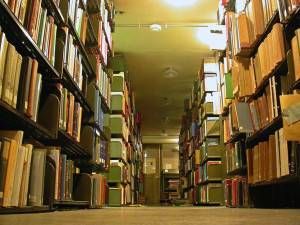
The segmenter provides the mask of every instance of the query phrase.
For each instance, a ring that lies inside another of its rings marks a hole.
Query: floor
[[[60,212],[49,213],[45,214],[3,215],[0,216],[0,225],[199,225],[272,225],[300,225],[300,210],[276,210],[254,209],[240,209],[218,208],[202,208],[180,207],[144,207],[134,208],[128,207],[130,208],[109,208],[97,210],[87,210]]]

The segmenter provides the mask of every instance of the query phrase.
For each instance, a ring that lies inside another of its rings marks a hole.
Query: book
[[[25,159],[25,154],[26,150],[24,146],[19,146],[17,150],[16,162],[16,166],[14,174],[13,190],[12,191],[11,201],[10,205],[15,207],[19,206],[19,198],[21,190],[21,184],[23,172],[24,163]]]
[[[24,162],[23,171],[21,183],[19,199],[19,207],[23,207],[27,205],[27,203],[28,197],[27,199],[28,194],[29,182],[31,167],[31,163],[32,155],[33,145],[29,144],[25,144],[24,146],[26,151],[25,153],[25,157]]]
[[[7,104],[11,104],[11,101],[13,97],[12,89],[13,83],[13,77],[15,73],[16,69],[16,65],[17,59],[16,55],[17,53],[15,48],[12,44],[8,44],[7,51],[6,59],[4,67],[4,75],[2,85],[2,92],[1,99],[7,103]]]
[[[8,45],[9,44],[6,38],[6,36],[4,32],[1,32],[0,41],[0,94],[2,94],[3,86],[4,69],[5,67],[6,57],[7,53]]]
[[[28,205],[31,206],[41,206],[43,205],[44,185],[44,178],[46,162],[46,149],[34,148],[32,154],[31,170],[30,175],[30,180],[28,194]]]
[[[8,162],[9,152],[11,141],[10,139],[1,137],[2,142],[1,149],[0,172],[0,205],[3,206],[4,202],[4,195],[5,183],[7,172],[7,168]]]
[[[34,109],[36,89],[37,85],[38,73],[38,63],[35,59],[34,61],[33,59],[32,66],[30,77],[30,81],[28,93],[28,105],[27,109],[25,113],[28,117],[33,118],[34,116]]]
[[[300,47],[300,31],[299,28],[297,32],[296,30],[296,36],[292,38],[291,44],[293,60],[293,65],[295,81],[298,81],[300,78],[300,49],[299,51]]]

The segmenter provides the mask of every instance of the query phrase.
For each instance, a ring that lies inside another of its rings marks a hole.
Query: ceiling
[[[115,52],[121,52],[124,56],[127,66],[132,84],[136,97],[136,103],[137,109],[143,114],[142,127],[142,135],[178,135],[181,122],[181,117],[183,113],[183,100],[190,95],[191,91],[192,83],[196,76],[201,60],[204,56],[211,56],[212,54],[207,45],[199,41],[196,37],[197,32],[202,32],[203,28],[196,28],[189,25],[216,23],[218,0],[198,0],[196,4],[191,7],[181,8],[173,8],[165,3],[166,0],[114,0],[115,4],[116,10],[123,12],[116,15],[116,30],[113,35]],[[161,32],[155,32],[143,25],[157,23],[162,25],[169,24],[168,28],[163,27]],[[179,73],[174,78],[168,78],[163,75],[163,71],[170,66]]]

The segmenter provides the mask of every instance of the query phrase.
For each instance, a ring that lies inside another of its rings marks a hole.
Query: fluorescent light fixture
[[[199,0],[164,0],[165,2],[171,6],[176,7],[188,7],[193,5]]]
[[[213,25],[211,26],[198,28],[196,32],[196,38],[202,43],[208,46],[209,46],[210,49],[219,50],[224,50],[226,47],[226,41],[225,26]]]
[[[161,25],[157,24],[151,24],[150,27],[151,30],[157,32],[161,31],[162,29]]]

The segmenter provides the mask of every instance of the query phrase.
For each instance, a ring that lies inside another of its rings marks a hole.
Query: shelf
[[[81,40],[78,34],[77,33],[73,23],[69,17],[68,18],[68,25],[70,29],[70,33],[72,34],[75,39],[75,41],[79,48],[80,52],[82,56],[82,59],[84,67],[87,69],[87,73],[89,74],[89,77],[95,78],[96,76],[95,72],[88,58],[88,55],[85,49],[84,45]]]
[[[295,90],[300,89],[300,79],[294,83],[291,88],[290,92],[294,92],[292,91]]]
[[[199,186],[204,185],[211,183],[218,183],[222,182],[222,179],[209,179],[198,183],[197,185],[201,185]]]
[[[58,209],[65,208],[89,208],[89,202],[87,201],[82,201],[66,200],[62,200],[60,201],[54,201],[54,203],[53,204],[55,208],[60,208]]]
[[[51,132],[46,129],[23,114],[19,112],[15,109],[1,100],[0,101],[0,108],[1,114],[0,119],[1,123],[0,128],[3,129],[13,129],[22,130],[25,132],[25,136],[30,136],[39,141],[43,142],[46,140],[53,139],[55,138],[55,134],[51,134]]]
[[[23,55],[27,55],[38,60],[39,65],[39,69],[44,77],[55,79],[59,79],[61,76],[56,70],[50,63],[49,61],[33,40],[28,33],[15,16],[3,0],[0,0],[0,24],[6,35],[8,40],[13,44],[14,44],[18,51]]]
[[[85,97],[80,89],[72,77],[68,70],[64,67],[63,72],[63,76],[62,80],[63,86],[67,88],[74,96],[76,100],[77,101],[79,102],[85,112],[86,112],[90,115],[92,115],[94,113],[87,101]]]
[[[81,161],[77,161],[76,164],[79,168],[80,166],[80,171],[83,172],[89,173],[96,172],[108,172],[108,168],[107,168],[102,164],[97,163],[95,162],[84,160],[79,160]]]
[[[231,176],[242,175],[246,175],[247,173],[247,167],[241,167],[243,168],[238,168],[227,173],[227,176]]]
[[[278,77],[282,75],[287,74],[288,70],[287,61],[285,58],[285,60],[278,64],[269,75],[264,78],[264,79],[256,89],[254,94],[250,96],[250,98],[246,101],[249,102],[250,102],[262,95],[264,91],[266,86],[267,86],[269,82],[269,78],[273,77]]]
[[[300,177],[298,176],[288,176],[290,175],[282,177],[281,177],[273,180],[260,182],[253,184],[249,184],[250,187],[267,186],[278,184],[291,183],[293,183],[300,182]]]
[[[285,32],[287,41],[290,42],[292,38],[295,34],[294,31],[299,28],[300,20],[300,9],[299,7],[291,14],[290,14],[286,20],[282,22],[285,26]]]
[[[282,118],[283,117],[279,116],[275,118],[269,123],[265,127],[258,131],[253,134],[246,139],[246,147],[249,148],[250,148],[256,144],[260,141],[266,139],[269,135],[273,133],[281,127],[282,127],[282,122],[283,124]]]
[[[202,161],[201,163],[200,161],[200,166],[202,166],[208,161],[219,161],[223,158],[220,156],[208,156],[210,157],[206,156]]]
[[[61,150],[62,154],[66,154],[71,159],[89,159],[91,156],[86,150],[82,148],[78,142],[72,137],[64,131],[63,130],[59,130],[57,139],[54,139],[47,141],[48,145],[59,146],[61,146]]]
[[[99,125],[100,124],[94,123],[83,123],[83,125],[91,126],[92,127],[98,130],[96,131],[99,131],[100,135],[100,137],[103,139],[101,140],[109,141],[109,140],[108,136],[107,138],[103,130],[102,131]]]
[[[233,143],[245,137],[247,135],[244,133],[237,133],[233,135],[232,135],[230,139],[226,142],[225,141],[225,145],[228,144]]]
[[[0,214],[17,214],[34,213],[45,213],[53,211],[53,210],[50,209],[49,206],[39,206],[41,207],[35,206],[26,206],[28,207],[16,208],[18,207],[1,208],[0,209]]]
[[[49,10],[50,10],[50,14],[54,17],[55,22],[58,26],[65,25],[65,21],[60,9],[59,8],[53,0],[43,0],[43,2],[45,5],[48,11]]]
[[[280,21],[279,18],[279,14],[278,10],[277,10],[272,17],[268,23],[262,35],[253,43],[251,47],[242,49],[240,50],[242,51],[235,56],[249,58],[255,56],[256,53],[258,49],[261,44],[265,39],[271,31],[273,27],[273,25]]]

